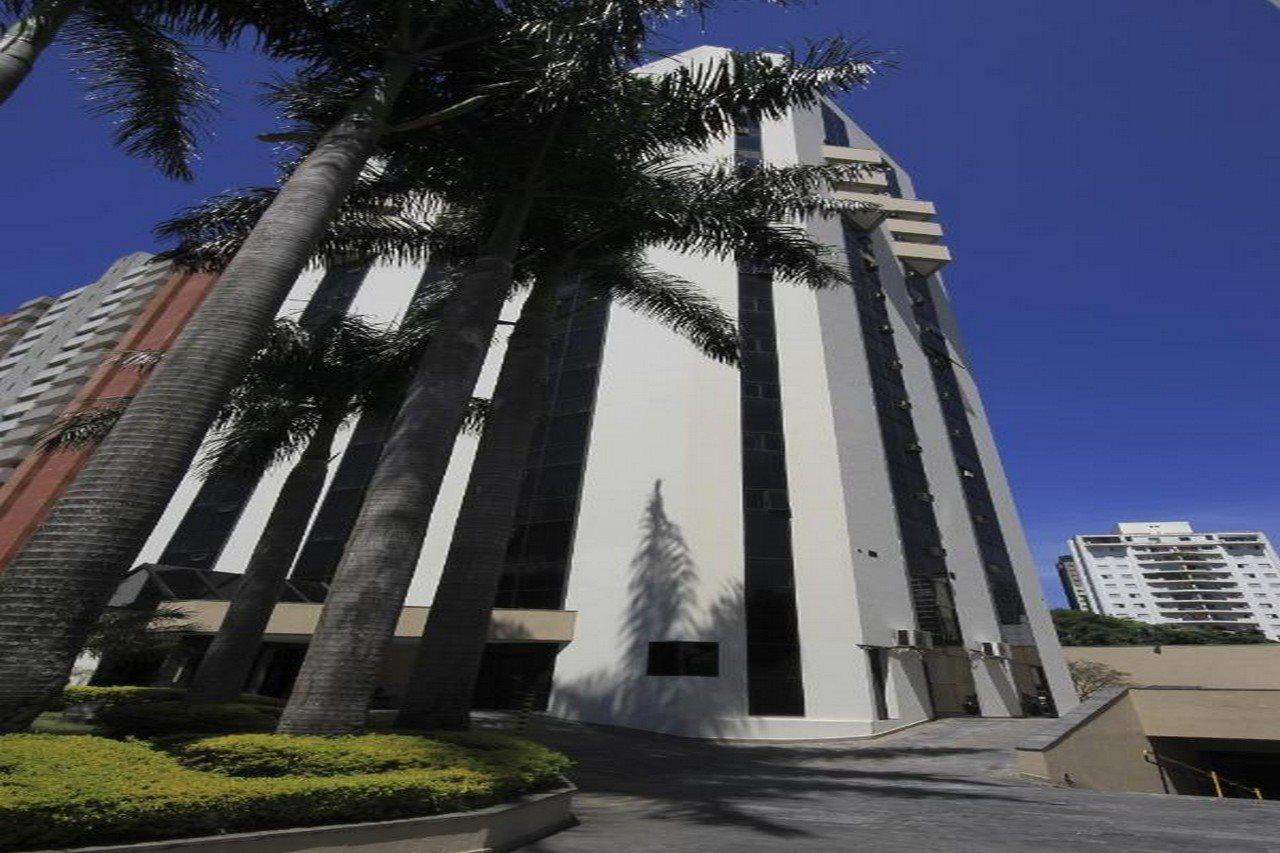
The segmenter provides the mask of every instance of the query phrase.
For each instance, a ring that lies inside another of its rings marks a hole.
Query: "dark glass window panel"
[[[368,483],[380,457],[383,444],[379,443],[367,443],[348,447],[337,470],[329,490],[354,488],[363,489]]]
[[[789,587],[793,585],[793,568],[790,561],[785,559],[749,558],[746,560],[745,585],[751,589],[778,588]]]
[[[206,584],[196,570],[163,571],[161,580],[172,592],[176,599],[201,599],[208,598],[213,594],[213,590]]]
[[[526,525],[523,532],[522,555],[525,560],[536,561],[547,561],[554,560],[567,553],[572,535],[572,521],[540,522]]]
[[[749,489],[787,489],[786,465],[782,454],[763,451],[745,451],[743,455],[743,471],[744,483]]]
[[[335,539],[345,541],[352,525],[363,504],[364,488],[331,490],[326,496],[312,528],[311,537],[318,540]]]
[[[300,554],[291,576],[297,580],[327,581],[331,579],[345,548],[346,536],[336,539],[310,539]]]
[[[542,500],[553,498],[571,497],[576,495],[580,486],[582,465],[578,464],[560,464],[539,469],[536,476],[537,480],[536,493],[537,499]]]
[[[748,623],[752,625],[751,641],[765,643],[785,643],[794,641],[797,637],[798,626],[796,610],[794,606],[794,590],[791,586],[753,589],[747,595],[745,604]]]
[[[748,664],[752,676],[748,683],[748,696],[751,713],[759,715],[799,716],[804,714],[803,693],[800,678],[800,657],[798,645],[791,643],[749,643],[747,648]]]
[[[591,417],[585,411],[551,418],[547,431],[547,442],[553,444],[573,442],[577,443],[586,442]]]
[[[789,518],[784,514],[776,514],[772,512],[750,511],[747,515],[745,537],[747,557],[791,559],[790,525]]]
[[[580,369],[562,372],[555,383],[555,392],[558,397],[589,397],[595,390],[597,375],[597,371],[588,369]]]
[[[528,590],[522,589],[511,597],[511,603],[505,606],[526,609],[559,609],[562,605],[562,594],[560,590]]]
[[[821,109],[824,132],[824,141],[828,144],[848,147],[850,143],[847,126],[829,106],[822,104]]]
[[[649,643],[646,675],[654,676],[719,677],[719,644],[715,642],[661,641]]]
[[[775,401],[770,401],[747,398],[742,400],[742,428],[748,432],[778,433],[782,432],[782,418],[780,408]]]
[[[529,519],[535,521],[543,521],[569,519],[574,517],[576,509],[576,502],[571,499],[551,499],[532,502],[529,509]]]
[[[542,465],[550,466],[568,463],[577,463],[584,459],[586,446],[584,442],[572,442],[546,446],[542,454]]]

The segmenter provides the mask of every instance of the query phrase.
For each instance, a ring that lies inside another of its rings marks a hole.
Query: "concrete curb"
[[[570,810],[576,787],[562,778],[562,786],[547,792],[525,795],[513,801],[473,811],[364,823],[340,824],[113,845],[59,849],[83,853],[157,853],[161,851],[196,851],[212,853],[291,853],[298,850],[325,853],[355,850],[370,853],[503,853],[577,824]],[[55,853],[50,849],[36,853]]]

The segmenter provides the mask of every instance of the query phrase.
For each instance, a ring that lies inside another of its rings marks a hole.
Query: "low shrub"
[[[178,688],[135,686],[89,686],[69,686],[64,689],[58,701],[53,709],[59,710],[69,705],[88,703],[95,703],[104,708],[116,705],[163,701],[171,701],[182,697],[185,691]]]
[[[324,737],[244,734],[202,739],[175,747],[175,756],[188,767],[242,777],[327,776],[379,773],[401,770],[428,770],[454,767],[511,777],[521,784],[565,771],[568,759],[531,741],[498,733],[458,733],[428,737],[406,734],[371,734],[336,737]]]
[[[65,688],[57,701],[48,710],[61,710],[69,705],[94,703],[103,708],[120,705],[180,700],[187,694],[184,688],[125,685],[121,686],[73,686]],[[244,693],[238,700],[243,703],[262,705],[273,707],[283,707],[283,702],[276,698]]]
[[[241,778],[184,767],[177,758],[143,742],[111,740],[94,736],[0,735],[0,850],[184,837],[219,833],[420,816],[488,805],[514,794],[549,787],[568,763],[562,755],[511,737],[505,748],[469,749],[453,744],[467,760],[456,766],[420,767],[365,774]],[[239,753],[224,741],[262,742],[254,735],[205,739],[203,756]],[[361,736],[345,738],[339,754],[380,754],[388,743],[357,744]],[[319,739],[275,736],[290,741]],[[427,755],[431,749],[422,745],[418,754]]]
[[[114,705],[99,713],[97,720],[112,736],[131,736],[145,738],[175,735],[254,732],[269,732],[275,730],[281,711],[273,705],[242,702],[230,703],[203,703],[170,700],[164,701]]]

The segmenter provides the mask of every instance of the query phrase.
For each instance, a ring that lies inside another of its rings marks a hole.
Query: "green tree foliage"
[[[1182,645],[1207,645],[1256,644],[1269,642],[1261,633],[1231,631],[1207,628],[1189,628],[1166,625],[1151,625],[1131,619],[1112,617],[1085,611],[1066,609],[1052,610],[1053,620],[1061,643],[1066,646]]]

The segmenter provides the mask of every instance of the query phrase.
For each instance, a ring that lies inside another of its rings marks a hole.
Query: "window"
[[[647,676],[673,676],[718,677],[718,642],[712,642],[664,641],[666,642],[649,642],[648,650]]]
[[[835,111],[825,104],[821,104],[821,111],[824,133],[824,140],[826,144],[849,147],[850,143],[847,127],[844,122]]]

